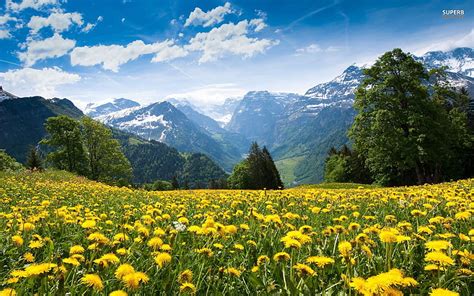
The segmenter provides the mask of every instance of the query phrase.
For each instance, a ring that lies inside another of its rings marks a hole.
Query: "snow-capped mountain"
[[[453,50],[445,52],[441,51],[435,51],[429,52],[420,57],[419,60],[423,62],[427,66],[430,68],[445,66],[448,70],[447,71],[458,73],[470,77],[474,77],[474,48],[457,48]]]
[[[353,97],[354,91],[359,85],[362,80],[363,75],[362,68],[355,65],[352,65],[345,70],[342,74],[338,76],[334,79],[329,82],[320,84],[308,90],[305,94],[305,96],[317,99],[336,101],[350,97]]]
[[[168,144],[182,152],[201,152],[208,155],[219,163],[225,170],[230,170],[235,163],[239,160],[241,155],[237,150],[229,148],[213,138],[211,134],[190,119],[182,112],[170,103],[166,101],[155,103],[142,107],[134,107],[97,117],[96,118],[107,125],[136,134],[146,139],[156,140]]]
[[[303,95],[274,94],[266,91],[248,92],[240,102],[226,128],[244,135],[251,140],[267,145],[270,149],[284,178],[288,182],[319,182],[322,178],[326,153],[331,146],[338,146],[348,143],[347,130],[353,122],[355,112],[352,106],[355,98],[354,92],[363,80],[363,67],[353,64],[332,80],[312,87]],[[425,63],[428,68],[447,66],[447,78],[451,85],[457,88],[464,87],[474,96],[474,80],[472,76],[473,70],[473,50],[469,48],[460,48],[445,52],[429,52],[417,59]],[[470,102],[474,106],[474,99]]]
[[[4,90],[2,86],[0,86],[0,102],[7,99],[13,99],[18,97]]]
[[[140,106],[140,104],[132,100],[127,99],[123,98],[118,98],[104,104],[97,105],[92,103],[87,105],[84,111],[84,113],[94,118],[101,116],[107,115],[115,112],[131,108]]]

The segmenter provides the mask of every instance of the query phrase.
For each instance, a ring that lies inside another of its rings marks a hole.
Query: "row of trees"
[[[269,152],[266,147],[260,148],[258,144],[255,141],[251,146],[247,158],[235,166],[232,173],[227,180],[227,184],[229,188],[238,189],[282,189],[283,185],[279,173]]]
[[[132,175],[132,171],[130,163],[121,150],[119,142],[112,138],[112,134],[111,130],[100,123],[88,117],[84,117],[79,121],[66,116],[49,117],[45,124],[48,135],[40,143],[47,146],[48,153],[46,159],[54,167],[76,173],[87,177],[91,179],[111,184],[124,185],[129,183]]]
[[[353,181],[368,182],[373,181],[385,185],[400,185],[434,183],[452,179],[466,178],[474,175],[474,131],[473,114],[469,107],[469,95],[465,89],[458,91],[450,85],[444,69],[426,70],[423,64],[415,60],[412,55],[405,53],[399,49],[394,49],[380,57],[372,67],[364,70],[365,78],[356,93],[354,106],[358,113],[348,135],[353,142],[353,152],[344,147],[341,151],[331,150],[326,162],[325,178],[329,181]]]

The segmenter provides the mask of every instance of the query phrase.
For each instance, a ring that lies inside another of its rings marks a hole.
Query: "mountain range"
[[[205,188],[209,182],[225,178],[226,174],[220,167],[206,155],[201,153],[182,153],[166,144],[141,138],[139,136],[116,129],[112,129],[114,137],[120,142],[124,153],[131,163],[135,183],[140,184],[153,182],[157,180],[170,180],[175,176],[182,184],[186,184],[191,188]],[[42,148],[39,142],[46,134],[44,124],[48,118],[61,115],[66,115],[75,119],[79,119],[84,116],[83,112],[79,109],[68,99],[45,99],[41,97],[33,97],[19,98],[2,90],[0,94],[7,98],[0,101],[0,149],[3,149],[17,160],[24,163],[29,149],[33,146]]]
[[[363,80],[363,66],[352,64],[333,80],[313,86],[302,95],[293,93],[275,93],[267,91],[251,91],[240,98],[230,98],[219,104],[200,106],[193,105],[187,99],[171,99],[142,106],[136,101],[122,98],[113,100],[104,104],[89,104],[84,111],[88,115],[118,130],[135,135],[141,145],[140,149],[130,149],[128,157],[134,157],[151,147],[173,147],[176,154],[191,155],[198,153],[194,160],[206,155],[227,172],[231,171],[233,166],[244,157],[251,142],[256,141],[270,150],[286,185],[321,182],[323,177],[325,159],[330,148],[350,144],[347,133],[356,113],[353,107],[355,90]],[[454,87],[466,87],[471,95],[471,105],[474,110],[474,53],[472,48],[458,48],[450,51],[429,52],[422,56],[415,58],[430,68],[443,66],[447,68],[447,78]],[[41,101],[45,109],[57,108],[61,101],[54,99],[49,102]],[[137,143],[136,139],[121,141],[128,149],[131,142]],[[11,94],[0,92],[0,97],[11,98]],[[0,142],[2,134],[9,134],[0,125]],[[0,103],[0,123],[2,119],[2,107]],[[139,166],[148,166],[150,162],[143,162]],[[8,98],[3,103],[12,104]],[[153,175],[169,178],[169,175]],[[25,155],[22,150],[17,156]],[[15,148],[9,146],[7,151]]]

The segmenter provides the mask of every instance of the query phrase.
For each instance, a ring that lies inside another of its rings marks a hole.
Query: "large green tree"
[[[255,141],[251,146],[247,158],[235,166],[231,175],[228,179],[228,186],[232,188],[243,189],[283,189],[283,184],[278,171],[269,152],[265,146],[262,150]]]
[[[355,150],[361,154],[374,178],[379,183],[389,185],[432,182],[438,182],[447,177],[448,164],[458,155],[457,148],[462,150],[467,146],[460,141],[471,141],[466,135],[467,118],[459,106],[452,102],[453,89],[441,79],[443,70],[428,72],[421,63],[416,61],[412,56],[397,48],[381,56],[372,67],[364,70],[365,78],[357,90],[354,106],[358,112],[349,133],[354,143]]]
[[[81,128],[83,140],[88,162],[88,177],[91,179],[116,184],[125,184],[129,182],[131,178],[132,172],[130,163],[121,150],[119,142],[112,138],[112,134],[111,130],[102,124],[88,117],[83,117],[81,120]]]
[[[87,175],[87,159],[82,136],[80,123],[77,121],[67,116],[62,115],[60,116],[48,118],[45,124],[45,128],[48,134],[48,136],[41,141],[41,143],[49,146],[54,150],[47,155],[47,160],[51,162],[54,167],[83,175]]]

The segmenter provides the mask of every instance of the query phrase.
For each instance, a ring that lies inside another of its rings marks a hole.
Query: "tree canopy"
[[[468,150],[472,151],[473,133],[468,127],[468,108],[466,95],[455,90],[445,78],[443,69],[427,71],[422,64],[414,59],[412,55],[405,53],[399,49],[395,49],[381,56],[372,67],[364,70],[365,78],[357,90],[354,105],[358,113],[348,135],[354,141],[354,148],[363,158],[368,169],[376,182],[387,185],[440,182],[451,178],[464,176],[469,173],[463,163],[473,159],[466,159]]]

